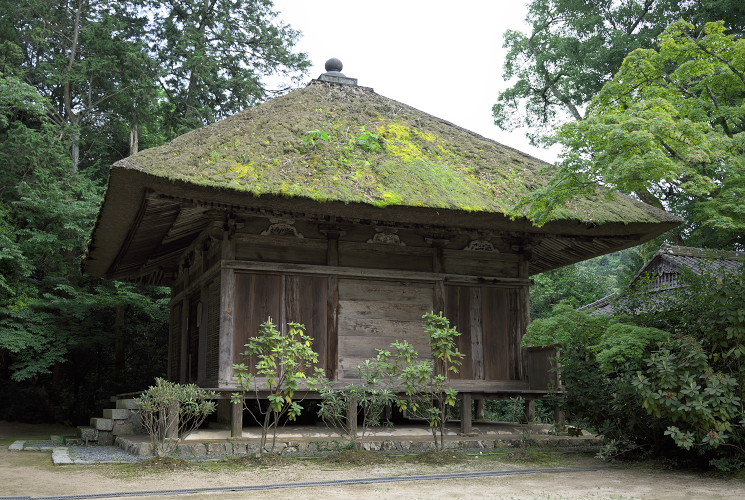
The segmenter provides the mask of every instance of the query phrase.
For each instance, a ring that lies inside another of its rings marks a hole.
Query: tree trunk
[[[139,150],[139,129],[138,124],[134,123],[130,131],[129,144],[129,156],[136,154]]]

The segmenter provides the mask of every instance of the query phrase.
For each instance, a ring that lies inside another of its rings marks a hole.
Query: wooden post
[[[473,399],[471,393],[463,393],[462,396],[461,421],[461,434],[467,435],[472,433],[472,401]]]
[[[351,399],[348,405],[346,418],[349,434],[350,439],[356,440],[357,434],[357,423],[358,405],[356,399]]]
[[[242,437],[243,417],[243,401],[237,403],[231,403],[232,410],[231,415],[230,424],[231,422],[231,437],[236,438]]]
[[[477,399],[475,402],[475,419],[478,420],[484,420],[485,418],[485,400],[483,399]]]
[[[535,412],[536,404],[534,399],[525,399],[525,419],[526,423],[532,423],[535,418]]]
[[[179,403],[175,403],[165,410],[166,417],[165,415],[165,438],[170,439],[178,439],[179,417]]]
[[[561,410],[557,408],[554,411],[554,424],[556,428],[560,428],[564,427],[566,418],[565,413]]]

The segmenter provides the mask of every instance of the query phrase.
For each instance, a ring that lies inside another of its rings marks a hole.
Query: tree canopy
[[[670,26],[663,34],[658,48],[638,49],[632,52],[615,75],[589,103],[586,119],[561,126],[555,138],[565,146],[559,163],[547,188],[538,191],[524,201],[531,215],[540,223],[550,219],[554,210],[569,203],[572,197],[601,189],[614,189],[634,194],[643,201],[672,211],[689,221],[682,233],[686,240],[704,246],[729,246],[742,242],[745,231],[745,206],[741,203],[745,185],[745,40],[727,33],[723,22],[708,23],[701,33],[690,23],[680,21]]]
[[[741,33],[745,27],[745,4],[737,0],[695,1],[659,0],[590,1],[586,0],[534,0],[530,3],[526,21],[530,26],[530,35],[512,29],[504,35],[504,45],[508,52],[504,65],[503,78],[511,83],[507,89],[501,92],[493,110],[495,122],[499,127],[508,130],[526,127],[528,135],[534,143],[539,143],[552,135],[554,127],[570,120],[582,120],[585,116],[587,103],[615,74],[628,54],[638,48],[652,48],[667,25],[683,18],[702,28],[705,22],[723,20],[730,29]]]
[[[288,84],[308,66],[306,55],[292,52],[299,33],[278,21],[270,1],[122,0],[0,1],[0,162],[0,331],[0,398],[8,404],[0,405],[0,420],[17,418],[83,422],[114,393],[141,389],[165,372],[168,290],[94,279],[81,274],[80,263],[103,195],[103,184],[110,165],[142,147],[158,146],[175,135],[264,100],[271,90],[264,77],[277,74]]]

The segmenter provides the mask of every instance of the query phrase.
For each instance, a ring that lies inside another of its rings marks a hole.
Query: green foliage
[[[392,388],[394,384],[393,380],[394,368],[386,356],[379,353],[374,360],[366,360],[356,368],[361,382],[357,384],[351,384],[339,389],[335,388],[333,384],[325,378],[318,382],[321,399],[318,414],[327,424],[337,430],[340,434],[348,436],[354,441],[365,436],[370,428],[381,424],[381,418],[385,409],[396,402],[396,395]],[[361,432],[356,433],[351,432],[351,422],[347,421],[350,405],[357,408],[354,418],[361,417]]]
[[[249,363],[235,364],[233,367],[243,392],[233,393],[231,399],[233,403],[243,404],[262,429],[259,454],[266,450],[267,433],[272,432],[272,450],[275,444],[277,427],[282,416],[294,421],[301,413],[303,408],[295,398],[297,392],[304,385],[314,388],[316,381],[309,372],[313,364],[318,363],[318,354],[311,348],[313,339],[305,334],[305,327],[301,324],[290,322],[286,333],[280,332],[270,318],[261,324],[258,336],[250,337],[243,354]],[[245,394],[248,390],[254,392],[258,405],[258,410],[254,410],[246,403]],[[261,406],[261,392],[265,393],[269,405]]]
[[[667,427],[665,434],[671,437],[678,446],[686,450],[697,448],[701,454],[725,444],[734,444],[743,453],[742,428],[745,423],[742,412],[743,404],[738,394],[736,378],[724,373],[713,371],[709,363],[709,357],[698,341],[690,337],[677,337],[647,359],[645,371],[638,373],[634,381],[634,386],[643,399],[643,407],[654,417],[670,421],[675,424]],[[733,431],[740,433],[739,438],[732,435]]]
[[[700,35],[692,24],[680,21],[672,25],[664,32],[657,49],[638,49],[630,53],[614,76],[591,101],[586,119],[562,126],[556,137],[565,147],[560,164],[547,186],[531,194],[521,202],[531,217],[541,224],[555,217],[579,195],[595,194],[613,199],[612,189],[635,194],[639,199],[660,208],[664,207],[688,220],[689,225],[682,231],[686,238],[704,246],[708,242],[731,245],[741,240],[745,230],[745,213],[740,202],[745,184],[745,147],[742,123],[745,89],[745,40],[726,33],[723,23],[709,23]],[[598,191],[599,183],[606,187]]]
[[[91,279],[80,275],[80,263],[103,191],[83,173],[75,170],[68,152],[60,137],[66,137],[67,128],[48,119],[49,103],[34,89],[13,76],[0,76],[0,158],[4,166],[0,175],[0,341],[0,375],[6,381],[0,394],[15,403],[2,406],[1,419],[29,418],[24,412],[29,400],[45,411],[41,418],[82,423],[114,393],[140,389],[165,370],[162,354],[167,332],[166,298],[168,291]],[[129,322],[116,323],[116,309],[127,311]]]
[[[161,457],[170,455],[178,444],[203,423],[207,416],[216,411],[216,404],[213,400],[217,395],[213,392],[206,391],[193,384],[185,385],[171,382],[160,378],[156,378],[156,386],[151,386],[136,399],[139,414],[143,424],[151,440],[156,456]]]
[[[626,370],[633,370],[653,347],[665,342],[671,336],[668,332],[654,328],[622,323],[615,323],[608,326],[597,344],[590,348],[596,353],[596,359],[601,370],[607,374],[611,374]]]
[[[464,354],[460,353],[455,344],[455,338],[460,334],[441,313],[437,314],[430,312],[423,316],[425,323],[424,328],[430,340],[433,360],[420,360],[416,351],[406,342],[391,344],[391,353],[384,351],[379,352],[385,357],[390,356],[403,389],[404,395],[397,402],[399,409],[407,411],[413,416],[423,418],[431,429],[436,449],[444,449],[445,424],[451,411],[457,401],[457,391],[448,385],[448,376],[449,372],[458,373]]]
[[[531,0],[526,20],[530,27],[529,34],[511,30],[504,34],[504,46],[508,51],[504,64],[503,79],[511,85],[499,94],[498,101],[493,108],[495,123],[503,129],[510,130],[524,127],[532,142],[539,143],[553,135],[554,127],[570,120],[584,119],[586,105],[617,72],[626,56],[636,48],[651,48],[667,25],[682,18],[703,26],[705,22],[722,20],[737,33],[742,33],[745,26],[745,8],[739,0],[680,2],[676,0],[633,0],[621,2],[606,0],[589,2],[582,0]]]
[[[728,469],[741,468],[745,437],[743,387],[745,376],[742,347],[745,342],[745,268],[737,273],[689,274],[680,279],[684,286],[657,293],[653,298],[645,287],[640,287],[619,299],[616,310],[623,308],[632,315],[596,316],[564,306],[556,307],[553,316],[537,320],[529,326],[525,342],[541,345],[560,344],[561,375],[564,391],[555,395],[573,423],[602,433],[616,453],[655,453],[686,460],[703,459],[713,466]]]
[[[574,307],[578,307],[591,303],[608,295],[615,293],[618,289],[617,276],[620,272],[622,259],[621,252],[618,252],[539,274],[533,277],[534,283],[530,290],[530,314],[531,320],[548,316],[555,305],[562,301]]]

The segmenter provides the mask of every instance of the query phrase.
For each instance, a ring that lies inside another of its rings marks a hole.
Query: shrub
[[[156,385],[151,387],[136,399],[139,406],[138,411],[142,419],[143,425],[151,439],[156,456],[161,457],[168,456],[179,443],[202,424],[207,416],[215,411],[214,393],[202,389],[193,384],[184,385],[168,381],[160,378],[156,378]]]
[[[300,388],[303,381],[310,387],[314,387],[316,380],[307,373],[318,360],[318,354],[311,348],[313,339],[305,334],[305,325],[291,322],[287,324],[288,328],[287,333],[281,333],[270,318],[260,326],[259,336],[249,338],[244,355],[248,360],[256,359],[253,371],[248,364],[237,364],[233,366],[244,392],[232,393],[231,402],[242,404],[262,430],[258,455],[270,450],[266,447],[268,433],[272,433],[272,451],[275,445],[277,428],[281,418],[285,417],[294,421],[301,413],[303,408],[295,398],[296,393]],[[245,391],[254,393],[257,404],[256,409],[246,404]],[[262,391],[266,393],[267,403],[263,403]]]

